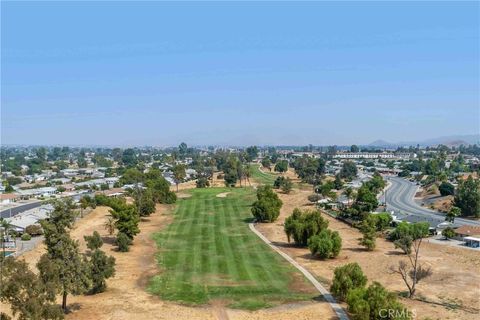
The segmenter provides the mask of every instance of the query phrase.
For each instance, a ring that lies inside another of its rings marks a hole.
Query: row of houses
[[[354,153],[350,152],[347,152],[343,153],[339,153],[335,155],[334,154],[334,158],[345,159],[410,159],[415,158],[418,156],[414,153],[393,153],[389,152],[375,153],[362,152]]]

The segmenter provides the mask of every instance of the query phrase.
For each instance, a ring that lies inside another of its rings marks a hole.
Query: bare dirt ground
[[[426,240],[421,249],[421,262],[432,267],[433,275],[418,284],[417,295],[421,300],[401,299],[403,303],[411,309],[416,311],[419,319],[478,319],[480,306],[480,253],[431,243]],[[389,273],[390,266],[397,265],[399,261],[406,258],[400,251],[395,249],[392,243],[382,239],[377,239],[377,248],[372,252],[363,251],[363,247],[358,245],[358,240],[361,236],[359,231],[329,216],[325,215],[329,222],[329,227],[339,232],[343,240],[343,248],[339,256],[335,259],[323,261],[311,258],[310,252],[305,248],[295,248],[288,244],[283,228],[283,223],[286,217],[290,215],[295,207],[308,208],[314,208],[308,203],[307,196],[312,192],[295,189],[288,195],[278,193],[284,204],[279,218],[275,223],[258,225],[257,228],[267,237],[315,275],[320,282],[329,287],[335,267],[357,261],[370,281],[377,281],[391,290],[398,292],[405,292],[406,288],[399,275]]]
[[[200,307],[192,307],[164,301],[157,297],[148,293],[146,289],[150,277],[159,273],[155,259],[157,248],[152,238],[152,234],[161,230],[173,219],[170,207],[158,204],[156,212],[140,223],[140,233],[135,239],[131,248],[130,252],[124,253],[117,252],[113,244],[113,238],[109,236],[103,226],[109,209],[105,207],[98,207],[77,223],[71,233],[72,237],[79,240],[82,252],[86,249],[83,235],[89,235],[95,230],[99,232],[104,239],[104,244],[102,248],[106,253],[115,257],[116,261],[116,275],[107,281],[108,287],[104,293],[93,295],[69,296],[68,303],[72,311],[67,315],[65,319],[94,320],[160,319],[218,319],[225,320],[229,319],[242,320],[265,319],[286,320],[294,318],[305,319],[335,319],[335,314],[328,304],[322,301],[317,302],[311,301],[284,305],[277,307],[253,312],[241,310],[234,310],[226,308],[222,302]],[[36,270],[35,264],[44,252],[43,244],[19,258],[28,262],[32,270]],[[0,309],[5,312],[9,307],[0,304]]]
[[[431,209],[441,212],[448,212],[451,208],[453,205],[453,201],[454,197],[450,195],[451,196],[443,196],[445,197],[440,196],[426,197],[423,199],[421,201],[422,206]]]

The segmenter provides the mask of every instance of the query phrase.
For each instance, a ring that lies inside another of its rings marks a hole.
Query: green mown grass
[[[279,304],[288,301],[310,299],[316,295],[310,291],[306,281],[300,273],[273,251],[255,235],[250,231],[247,224],[251,217],[250,206],[255,197],[254,190],[250,188],[236,189],[216,188],[190,190],[192,197],[179,199],[173,223],[166,229],[154,235],[159,251],[156,257],[162,273],[151,279],[148,290],[164,299],[190,304],[204,304],[213,299],[221,299],[230,301],[230,307],[254,310]],[[299,292],[291,289],[292,281],[300,281],[307,291]],[[230,192],[227,197],[222,198],[215,196],[223,192]]]
[[[273,173],[260,171],[260,166],[257,164],[253,164],[248,168],[250,168],[251,176],[255,181],[261,184],[272,185],[278,176],[278,175]],[[266,170],[268,169],[263,169]]]

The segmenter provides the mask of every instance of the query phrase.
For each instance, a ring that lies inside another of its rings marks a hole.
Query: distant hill
[[[394,143],[388,142],[384,140],[377,140],[372,142],[367,146],[385,148],[389,148],[403,146],[416,146],[417,144],[424,147],[429,146],[435,146],[441,144],[451,147],[456,146],[472,144],[480,144],[480,134],[473,135],[458,135],[446,136],[435,138],[419,141],[403,141]]]

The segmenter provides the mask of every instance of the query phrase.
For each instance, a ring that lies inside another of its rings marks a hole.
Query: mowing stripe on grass
[[[159,248],[158,259],[162,272],[150,280],[149,291],[166,299],[192,304],[203,304],[212,299],[226,299],[234,302],[231,307],[254,309],[289,301],[309,299],[316,295],[296,292],[290,286],[295,270],[277,255],[248,229],[247,220],[251,216],[250,206],[254,199],[254,190],[250,188],[237,189],[215,188],[190,190],[191,197],[178,200],[174,221],[164,230],[154,236]],[[224,199],[216,196],[223,192],[230,192]]]

